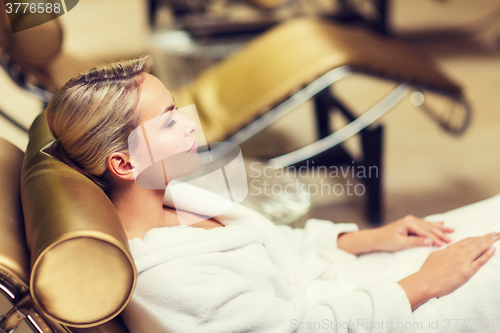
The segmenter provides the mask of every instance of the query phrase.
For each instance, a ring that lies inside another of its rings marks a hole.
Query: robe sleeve
[[[188,184],[184,184],[183,191],[176,194],[175,203],[175,208],[213,217],[220,222],[224,224],[239,223],[256,224],[257,221],[269,221],[259,213],[251,209],[240,204],[232,205],[232,209],[228,210],[221,214],[216,212],[217,205],[227,205],[228,200],[214,193],[198,187]],[[277,226],[280,235],[291,249],[292,248],[296,254],[301,255],[310,250],[332,250],[337,249],[337,238],[340,233],[358,231],[358,226],[354,223],[334,223],[330,221],[314,219],[310,219],[306,223],[304,228],[299,228],[293,229],[289,226],[281,225]],[[174,201],[171,192],[167,189],[164,200],[164,204],[168,206],[174,206]],[[198,198],[194,202],[193,198]]]
[[[404,291],[396,282],[389,280],[381,280],[364,285],[349,294],[333,297],[324,297],[317,305],[298,299],[287,301],[264,290],[230,270],[219,267],[204,265],[182,267],[165,264],[157,266],[142,273],[137,288],[131,301],[124,312],[123,318],[131,333],[138,332],[202,332],[206,333],[241,332],[369,332],[414,332],[407,324],[413,322],[411,307]]]
[[[289,243],[298,255],[303,255],[309,251],[314,250],[324,250],[329,251],[337,249],[337,239],[339,234],[347,232],[354,232],[359,230],[357,224],[353,223],[335,223],[325,220],[313,219],[309,219],[303,228],[292,228],[287,225],[278,225],[277,228],[281,235],[287,243]]]

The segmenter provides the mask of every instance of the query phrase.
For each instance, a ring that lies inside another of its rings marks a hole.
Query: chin
[[[185,153],[181,154],[177,154],[164,160],[163,163],[157,162],[142,171],[135,179],[137,185],[142,188],[149,189],[166,189],[166,184],[176,179],[182,178],[196,173],[200,169],[201,163],[201,157],[196,153],[190,153],[188,154]]]
[[[198,171],[201,165],[201,159],[197,152],[196,154],[191,155],[189,159],[188,163],[186,163],[186,171],[187,171],[186,175],[188,175]]]

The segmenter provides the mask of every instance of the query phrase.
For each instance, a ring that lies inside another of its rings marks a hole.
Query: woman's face
[[[144,144],[134,145],[143,151],[131,151],[132,164],[136,170],[145,173],[149,171],[150,175],[145,175],[148,183],[156,183],[162,173],[165,184],[174,179],[185,176],[194,172],[200,167],[200,161],[195,140],[192,134],[196,128],[196,123],[183,117],[176,109],[172,95],[157,78],[149,74],[145,74],[145,79],[141,85],[141,93],[136,110],[141,114],[141,124],[134,132]],[[136,174],[136,182],[138,174]]]

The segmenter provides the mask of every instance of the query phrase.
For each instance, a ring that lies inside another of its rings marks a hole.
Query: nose
[[[197,129],[197,123],[193,121],[186,118],[184,118],[185,120],[185,125],[184,130],[185,136],[188,136]]]

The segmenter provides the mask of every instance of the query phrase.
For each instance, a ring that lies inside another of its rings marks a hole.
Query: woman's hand
[[[445,249],[433,252],[429,256],[420,270],[413,274],[398,282],[404,289],[412,306],[412,310],[432,298],[447,295],[462,285],[472,277],[495,253],[495,248],[491,246],[498,240],[500,234],[494,233],[479,237],[473,237],[464,239],[456,243],[450,245]]]
[[[446,234],[455,231],[451,228],[445,227],[443,222],[431,222],[409,215],[401,219],[381,227],[374,229],[376,240],[376,250],[381,251],[396,251],[414,247],[435,245],[439,247],[452,241]]]
[[[396,251],[408,248],[420,246],[430,246],[434,244],[439,247],[452,240],[445,234],[455,231],[451,228],[445,227],[442,222],[431,222],[409,215],[401,219],[381,227],[372,229],[366,229],[355,232],[346,233],[338,235],[337,244],[338,248],[350,253],[357,255],[370,252],[381,251]]]

